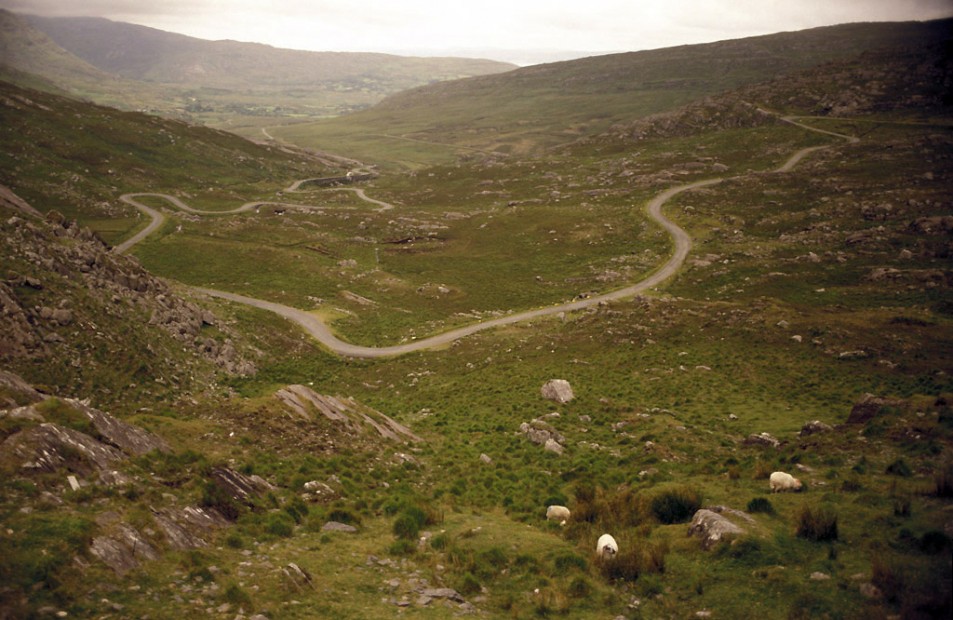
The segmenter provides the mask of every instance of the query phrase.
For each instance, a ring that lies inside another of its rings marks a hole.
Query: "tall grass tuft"
[[[801,510],[798,520],[797,536],[814,541],[832,541],[838,539],[838,518],[836,514],[831,508],[823,506],[812,507],[805,505]]]
[[[680,486],[662,491],[652,498],[651,505],[652,514],[663,524],[674,524],[688,521],[701,506],[702,498],[701,493],[696,489],[685,486]]]

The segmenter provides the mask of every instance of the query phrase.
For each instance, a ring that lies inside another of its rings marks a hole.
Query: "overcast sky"
[[[425,55],[466,52],[521,63],[605,52],[639,50],[728,39],[849,22],[927,20],[953,15],[953,0],[409,0],[0,0],[0,6],[16,12],[50,16],[95,16],[134,23],[203,38],[262,42],[279,47],[324,51],[369,51]],[[540,52],[563,52],[550,58]]]

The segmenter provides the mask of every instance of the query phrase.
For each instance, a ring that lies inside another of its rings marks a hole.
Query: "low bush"
[[[907,463],[902,458],[896,460],[887,466],[885,472],[888,474],[904,477],[909,477],[912,475],[912,471]]]
[[[608,558],[599,557],[596,562],[596,566],[605,578],[615,581],[635,581],[643,574],[663,573],[665,569],[665,559],[668,549],[666,545],[657,543],[647,543],[640,547],[635,545],[622,545],[619,552],[613,556]]]
[[[394,520],[393,531],[394,535],[399,539],[411,541],[418,539],[421,523],[412,514],[402,513]]]
[[[293,534],[294,524],[292,517],[285,512],[277,512],[268,515],[265,524],[265,529],[266,533],[276,536],[283,537],[289,537]]]
[[[756,497],[749,501],[747,508],[747,512],[752,513],[757,513],[774,514],[775,510],[769,499],[764,497]]]
[[[698,490],[684,486],[665,490],[654,496],[651,502],[651,510],[658,521],[664,524],[674,524],[688,521],[701,506],[702,496]]]
[[[399,539],[390,545],[388,551],[389,555],[402,556],[412,555],[416,550],[416,544],[414,541],[405,539]]]
[[[837,515],[831,508],[823,506],[812,507],[804,505],[799,515],[797,533],[799,537],[814,541],[832,541],[838,539]]]
[[[587,564],[584,558],[574,553],[568,553],[557,556],[554,560],[554,567],[557,573],[566,573],[573,569],[576,569],[583,572],[587,571]]]

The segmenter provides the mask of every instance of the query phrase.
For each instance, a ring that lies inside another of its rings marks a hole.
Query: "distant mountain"
[[[227,40],[210,41],[141,26],[98,18],[49,18],[25,16],[26,21],[47,35],[61,47],[99,69],[130,79],[167,83],[200,85],[206,87],[266,89],[273,86],[294,87],[337,85],[356,89],[370,87],[382,93],[405,89],[425,83],[507,71],[516,66],[496,61],[460,58],[415,58],[376,53],[317,52],[282,49],[260,44]]]
[[[435,82],[512,70],[516,65],[488,60],[457,58],[415,58],[381,54],[296,51],[233,41],[209,41],[140,26],[97,18],[47,18],[23,16],[0,10],[0,63],[7,78],[24,83],[16,71],[35,74],[63,90],[102,103],[130,109],[149,109],[163,114],[183,116],[212,123],[223,123],[240,116],[297,117],[321,117],[367,107],[398,91]]]
[[[405,139],[452,144],[467,148],[519,154],[563,143],[580,137],[604,131],[613,125],[672,110],[705,97],[776,78],[828,62],[838,62],[871,51],[937,44],[950,40],[953,19],[926,22],[850,24],[705,44],[600,56],[522,68],[511,72],[419,87],[390,96],[375,107],[344,118],[285,128],[279,135],[300,144],[325,143],[332,139],[340,149],[365,144],[366,138],[350,141],[349,135],[385,134]],[[368,158],[370,153],[353,150],[355,156]]]

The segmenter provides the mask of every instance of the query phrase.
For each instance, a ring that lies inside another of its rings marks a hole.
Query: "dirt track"
[[[650,218],[669,232],[675,245],[671,258],[650,276],[630,286],[597,296],[558,305],[515,313],[499,318],[483,321],[408,343],[385,347],[369,347],[352,344],[339,339],[331,331],[317,316],[302,310],[267,301],[218,290],[195,287],[196,292],[273,312],[298,324],[323,345],[336,354],[358,358],[375,358],[396,356],[422,350],[439,348],[459,339],[483,330],[565,312],[580,310],[605,302],[633,296],[656,286],[674,275],[685,261],[691,248],[691,238],[686,232],[661,213],[662,206],[670,199],[684,192],[721,183],[726,177],[698,181],[668,189],[655,197],[645,207]],[[216,215],[244,212],[263,205],[271,204],[293,208],[316,209],[321,207],[264,201],[247,203],[230,211],[204,211],[193,209],[177,198],[163,194],[125,194],[120,199],[152,217],[153,221],[141,232],[115,248],[116,252],[124,252],[160,227],[165,219],[161,213],[136,201],[135,197],[150,196],[163,198],[179,209],[195,214]],[[831,146],[820,146],[801,149],[773,172],[780,173],[789,171],[808,154]],[[797,122],[791,117],[784,117],[783,121],[814,131],[856,142],[857,138],[813,128]],[[381,210],[393,208],[390,204],[367,197],[362,189],[350,189],[364,200],[381,206]]]

